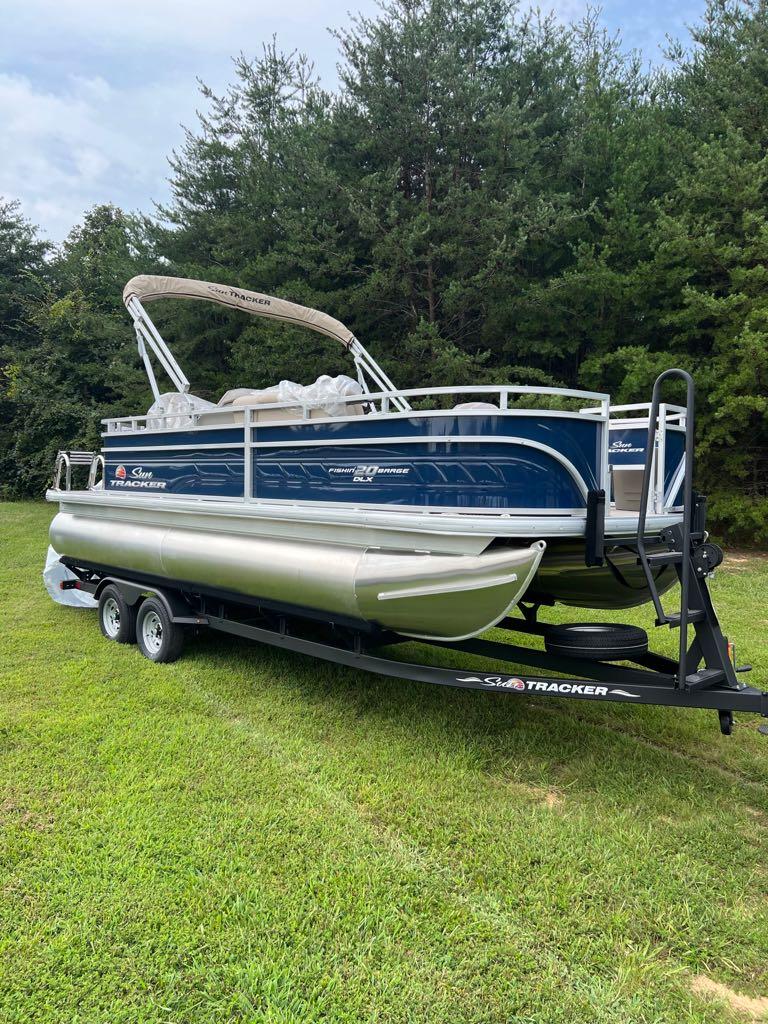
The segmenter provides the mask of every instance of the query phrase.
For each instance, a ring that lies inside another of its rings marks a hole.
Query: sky
[[[53,242],[61,241],[92,204],[110,202],[129,210],[150,212],[168,197],[168,154],[183,141],[183,125],[194,129],[197,110],[204,109],[198,78],[220,93],[233,78],[232,55],[255,56],[274,34],[281,49],[306,51],[327,88],[336,85],[337,47],[327,28],[348,25],[350,11],[373,14],[375,0],[283,0],[278,4],[264,0],[55,0],[0,0],[0,198],[19,200],[24,214]],[[704,0],[603,0],[601,21],[613,32],[620,32],[626,48],[639,48],[648,62],[661,63],[665,36],[681,37],[703,10]],[[581,0],[539,0],[543,11],[551,7],[563,21],[577,20],[589,6]]]

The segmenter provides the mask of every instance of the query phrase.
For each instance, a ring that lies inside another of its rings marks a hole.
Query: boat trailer
[[[621,653],[622,665],[598,656],[594,649],[586,657],[579,645],[578,629],[586,629],[586,637],[620,645],[617,625],[551,626],[537,620],[538,604],[518,606],[523,615],[505,618],[496,628],[505,641],[479,638],[458,642],[417,641],[420,647],[457,651],[510,669],[478,668],[476,664],[453,669],[392,658],[390,647],[415,641],[399,634],[360,629],[358,624],[320,621],[289,610],[242,603],[242,597],[223,593],[190,593],[153,578],[126,578],[103,567],[83,567],[62,559],[77,578],[63,582],[61,587],[82,589],[99,598],[103,633],[116,640],[104,623],[103,611],[112,601],[126,626],[129,622],[141,652],[154,661],[170,661],[179,656],[186,632],[208,628],[359,670],[400,679],[517,696],[544,697],[711,709],[717,711],[722,734],[731,734],[736,710],[768,717],[768,693],[743,684],[737,677],[751,667],[736,668],[729,662],[730,672],[717,678],[716,670],[704,668],[681,681],[679,661],[637,646],[637,635],[645,632],[634,627],[635,651],[618,646],[607,656],[615,658]],[[520,634],[543,637],[546,650],[540,650],[505,640]],[[572,653],[554,653],[552,636],[560,649],[569,631],[573,631]],[[733,651],[723,638],[726,652]]]

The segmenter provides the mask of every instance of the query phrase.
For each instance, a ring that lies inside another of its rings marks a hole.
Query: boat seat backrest
[[[640,468],[611,466],[611,471],[613,486],[613,498],[616,511],[622,511],[639,512],[642,502],[643,470]]]
[[[243,407],[252,406],[251,420],[254,424],[285,421],[299,421],[305,418],[301,405],[278,408],[270,407],[268,403],[275,402],[276,398],[270,397],[254,400],[252,396],[245,395],[230,404],[215,410],[203,413],[198,418],[198,425],[238,425],[244,422]],[[363,415],[365,411],[362,404],[350,403],[343,412],[334,417]],[[320,408],[312,408],[307,411],[307,419],[329,418],[329,414]],[[259,408],[260,404],[268,407]]]

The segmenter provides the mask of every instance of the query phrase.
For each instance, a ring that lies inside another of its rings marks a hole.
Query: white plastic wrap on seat
[[[177,392],[163,393],[158,400],[154,402],[148,411],[148,417],[158,417],[147,419],[147,429],[178,429],[193,425],[193,413],[206,411],[218,408],[215,404],[193,395]]]
[[[306,386],[287,380],[282,381],[277,385],[264,390],[233,389],[227,392],[218,403],[220,407],[237,407],[288,403],[293,406],[319,410],[323,414],[329,416],[356,415],[362,411],[357,403],[345,402],[341,399],[364,394],[359,382],[345,375],[333,377],[322,375],[312,385]],[[282,417],[287,417],[291,414],[289,408],[280,411]]]
[[[231,406],[235,400],[247,395],[251,395],[255,393],[253,389],[247,388],[235,388],[227,391],[219,400],[217,404],[218,407]]]
[[[77,578],[70,570],[59,561],[59,554],[49,545],[42,575],[46,589],[53,600],[58,603],[69,607],[86,608],[91,609],[97,607],[97,602],[93,596],[87,592],[75,589],[62,590],[60,586],[61,582],[73,580]]]

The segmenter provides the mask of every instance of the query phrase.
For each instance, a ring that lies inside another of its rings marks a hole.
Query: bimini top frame
[[[392,404],[401,412],[410,411],[410,404],[397,391],[393,383],[385,372],[344,324],[323,312],[275,297],[222,284],[166,276],[140,275],[131,279],[124,289],[123,300],[133,320],[139,350],[155,399],[160,394],[148,349],[153,352],[178,391],[185,394],[189,389],[189,381],[141,303],[166,298],[208,301],[270,319],[303,326],[340,342],[352,355],[360,384],[366,394],[371,394],[368,378],[374,385],[374,390],[391,393]]]

